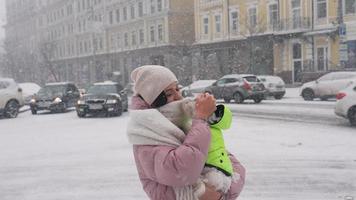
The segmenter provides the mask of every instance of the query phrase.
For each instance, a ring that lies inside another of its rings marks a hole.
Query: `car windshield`
[[[116,86],[114,85],[94,85],[89,88],[87,93],[90,94],[104,94],[113,93],[117,93]]]
[[[50,97],[59,96],[63,96],[66,87],[63,85],[49,85],[45,86],[39,90],[38,95],[40,97]]]

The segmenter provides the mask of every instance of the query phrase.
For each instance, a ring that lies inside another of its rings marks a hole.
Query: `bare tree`
[[[56,44],[52,42],[41,42],[39,46],[39,50],[41,57],[42,58],[41,63],[44,68],[49,71],[50,74],[54,79],[57,83],[59,80],[59,72],[57,71],[55,66],[53,60],[55,54]]]
[[[239,33],[244,39],[236,50],[235,54],[238,55],[238,60],[235,64],[239,69],[232,69],[232,71],[238,71],[241,73],[270,73],[260,67],[265,66],[271,65],[273,56],[273,51],[267,52],[266,51],[269,46],[273,47],[273,42],[267,34],[266,36],[267,26],[266,16],[259,15],[254,17],[248,16],[241,18],[238,23],[244,31],[240,31]]]

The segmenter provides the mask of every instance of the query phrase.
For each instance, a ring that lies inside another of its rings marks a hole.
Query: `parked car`
[[[31,100],[34,96],[34,94],[38,93],[41,87],[38,84],[30,82],[25,82],[27,83],[20,83],[18,84],[22,91],[23,96],[25,105],[29,105]]]
[[[19,108],[24,105],[23,95],[22,94],[22,90],[13,79],[9,78],[0,78],[0,115],[2,115],[8,118],[15,118],[17,117],[19,112]]]
[[[128,111],[128,100],[126,92],[121,84],[114,82],[108,81],[106,82],[95,83],[87,89],[87,93],[78,100],[77,103],[76,109],[78,117],[84,117],[88,114],[104,113],[108,116],[120,116],[123,111]]]
[[[58,82],[56,83],[50,83],[46,84],[43,88],[41,88],[31,101],[30,106],[32,114],[37,114],[38,111],[43,110],[48,110],[52,112],[66,112],[67,108],[74,107],[76,103],[80,96],[79,91],[75,84],[66,82]]]
[[[199,80],[195,81],[191,84],[187,86],[182,88],[181,91],[183,97],[194,96],[197,94],[202,93],[204,92],[206,87],[211,86],[217,80]]]
[[[272,96],[276,99],[280,99],[284,96],[286,92],[285,88],[285,84],[281,77],[276,76],[262,75],[260,76],[258,76],[258,78],[264,85],[266,89],[266,95],[268,96]]]
[[[221,78],[205,89],[205,91],[210,93],[214,95],[216,99],[224,99],[225,103],[229,103],[233,98],[236,103],[243,103],[244,100],[248,99],[252,99],[256,103],[260,103],[264,98],[266,91],[264,85],[260,81],[255,75],[247,74],[233,74],[229,75],[226,75]]]
[[[349,119],[351,125],[356,126],[356,82],[355,82],[345,89],[340,91],[336,96],[337,100],[335,108],[335,111],[336,115]]]
[[[337,93],[341,90],[345,88],[352,83],[356,81],[356,72],[344,71],[340,72],[331,72],[327,74],[324,75],[318,79],[314,81],[308,82],[302,85],[300,94],[303,98],[304,100],[311,101],[315,99],[313,98],[319,98],[322,100],[326,100],[329,98],[335,98]]]

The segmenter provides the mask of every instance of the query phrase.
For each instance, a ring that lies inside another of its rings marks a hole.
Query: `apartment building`
[[[250,1],[240,0],[195,0],[195,19],[196,41],[194,45],[194,57],[198,62],[193,62],[197,68],[206,69],[201,71],[198,76],[205,78],[216,78],[228,73],[251,73],[262,74],[273,73],[273,44],[273,32],[268,30],[267,23],[267,1],[261,0],[260,1],[254,0]],[[206,75],[204,71],[210,72]]]
[[[355,0],[254,0],[250,1],[236,0],[195,0],[195,21],[196,39],[194,55],[196,59],[195,66],[211,71],[218,71],[214,78],[227,73],[241,73],[274,74],[282,76],[287,83],[298,83],[313,79],[329,71],[340,70],[355,70],[355,30]]]
[[[129,83],[129,74],[136,67],[146,64],[160,64],[169,67],[185,81],[187,74],[191,70],[189,50],[187,48],[194,42],[194,27],[193,2],[189,0],[35,0],[7,0],[8,20],[6,27],[6,40],[17,44],[11,46],[20,46],[27,45],[26,50],[36,54],[36,61],[31,68],[41,65],[46,81],[73,81],[83,86],[90,83],[110,79],[120,81],[124,84]],[[29,11],[28,6],[32,7],[31,14],[18,18],[16,13],[23,13],[19,8],[21,4],[26,4],[22,10]],[[31,28],[31,31],[25,31],[25,27]],[[17,53],[17,48],[12,50]]]

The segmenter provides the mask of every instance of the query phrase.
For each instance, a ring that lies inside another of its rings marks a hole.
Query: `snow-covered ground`
[[[259,104],[248,103],[240,105],[229,104],[235,115],[232,127],[225,134],[226,146],[246,166],[247,172],[246,185],[239,199],[244,200],[302,200],[318,200],[351,199],[356,197],[356,129],[349,126],[346,120],[340,119],[333,115],[334,101],[321,102],[323,101],[305,102],[298,95],[298,89],[287,89],[286,98],[279,100],[267,100]],[[15,119],[0,119],[0,200],[7,200],[98,200],[122,199],[126,200],[147,199],[138,179],[130,145],[127,141],[125,132],[129,114],[125,112],[122,116],[111,118],[95,117],[79,119],[73,110],[62,114],[50,114],[44,113],[34,116],[28,111],[23,112]],[[296,112],[300,120],[292,120]],[[312,120],[319,116],[321,120]]]

